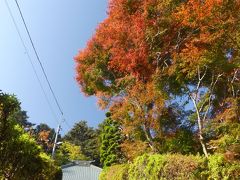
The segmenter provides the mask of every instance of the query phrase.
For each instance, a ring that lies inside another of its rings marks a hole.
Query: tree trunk
[[[204,138],[202,132],[202,120],[200,115],[199,110],[197,106],[196,100],[191,96],[191,98],[193,102],[197,115],[197,119],[199,134],[199,140],[202,147],[202,149],[204,154],[208,159],[208,155],[207,150],[204,140]]]
[[[147,140],[150,148],[151,148],[153,152],[156,152],[156,149],[154,145],[152,136],[151,135],[150,130],[147,126],[146,128],[146,125],[144,125],[144,132]]]

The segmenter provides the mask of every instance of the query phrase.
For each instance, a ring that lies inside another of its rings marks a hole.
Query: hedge
[[[211,155],[208,160],[201,156],[174,154],[156,154],[152,155],[146,154],[145,155],[137,157],[132,163],[119,165],[115,165],[104,169],[100,176],[100,180],[158,180],[186,180],[184,179],[191,180],[207,179],[210,180],[234,180],[240,179],[240,161],[233,161],[229,162],[225,159],[223,155],[219,154]]]

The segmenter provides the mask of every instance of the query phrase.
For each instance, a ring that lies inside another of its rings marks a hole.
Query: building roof
[[[66,165],[62,166],[63,176],[62,180],[98,180],[98,178],[102,170],[102,169],[98,167],[91,164],[92,161],[75,161],[71,163]]]

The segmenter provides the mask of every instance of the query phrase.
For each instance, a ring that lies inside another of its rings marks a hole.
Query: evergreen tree
[[[88,127],[87,122],[85,121],[81,121],[77,123],[76,123],[72,129],[67,133],[63,139],[75,145],[80,146],[83,154],[85,156],[86,156],[88,159],[96,161],[94,163],[95,165],[99,165],[99,145],[97,131],[92,128],[93,127]]]
[[[103,123],[101,128],[101,132],[100,136],[101,140],[100,153],[100,160],[102,164],[104,167],[109,166],[115,163],[119,163],[122,159],[121,150],[120,143],[121,145],[122,138],[119,124],[115,121],[111,119],[111,115],[110,113],[106,113],[106,118]]]
[[[14,115],[17,117],[15,117],[18,124],[22,126],[26,131],[29,131],[35,124],[32,123],[28,121],[28,117],[29,118],[27,114],[27,111],[19,111]]]

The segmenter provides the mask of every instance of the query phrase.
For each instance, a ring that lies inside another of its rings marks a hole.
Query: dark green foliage
[[[27,130],[29,130],[33,125],[34,127],[34,124],[28,121],[28,119],[27,112],[25,111],[18,111],[20,112],[16,112],[15,117],[17,122],[23,127]]]
[[[167,137],[163,140],[162,141],[162,146],[161,148],[163,153],[174,153],[189,154],[201,151],[201,147],[198,144],[197,139],[198,138],[194,137],[194,133],[189,129],[185,127],[181,128],[180,128],[177,130],[175,135],[171,137]]]
[[[107,117],[102,124],[101,127],[100,142],[101,140],[100,153],[100,160],[101,162],[104,167],[109,166],[113,164],[118,163],[122,161],[122,156],[121,149],[120,145],[122,140],[122,137],[119,124],[116,121],[112,120],[109,113],[107,113],[106,116]]]
[[[92,128],[93,127],[88,127],[87,122],[85,121],[81,121],[77,123],[76,123],[72,129],[65,135],[63,139],[70,142],[71,143],[80,146],[83,154],[85,156],[91,160],[94,160],[96,165],[99,165],[99,147],[98,136],[97,131]]]

